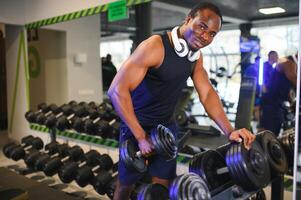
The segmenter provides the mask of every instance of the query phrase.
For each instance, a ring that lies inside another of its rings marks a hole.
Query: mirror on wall
[[[62,104],[71,100],[84,101],[100,101],[102,95],[101,72],[101,64],[99,55],[100,29],[100,19],[99,14],[80,18],[75,20],[67,21],[61,23],[44,26],[37,29],[28,30],[28,55],[29,61],[30,87],[31,107],[35,108],[39,103],[44,102]]]

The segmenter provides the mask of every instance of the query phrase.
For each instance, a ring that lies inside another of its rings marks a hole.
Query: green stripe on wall
[[[40,20],[35,22],[25,24],[25,28],[28,29],[33,29],[38,28],[42,26],[49,25],[53,24],[67,21],[75,19],[81,17],[89,16],[95,14],[97,14],[101,12],[106,12],[108,9],[108,5],[110,4],[104,4],[106,5],[101,5],[99,6],[86,9],[79,11],[73,12],[58,16]],[[139,4],[146,3],[151,1],[153,0],[127,0],[126,6],[130,7],[131,6]]]

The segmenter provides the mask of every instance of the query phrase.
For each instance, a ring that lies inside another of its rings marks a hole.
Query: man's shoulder
[[[149,37],[149,38],[145,40],[143,41],[152,45],[162,45],[163,43],[161,35],[153,35]]]
[[[139,46],[140,48],[141,49],[146,52],[155,50],[156,51],[161,50],[159,49],[163,49],[163,43],[162,39],[160,35],[155,35],[151,36],[142,42],[141,43]]]

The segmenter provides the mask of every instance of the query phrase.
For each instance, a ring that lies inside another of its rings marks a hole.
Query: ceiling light
[[[282,13],[286,12],[283,8],[279,7],[273,7],[269,8],[263,8],[259,9],[259,12],[267,15],[271,14]]]

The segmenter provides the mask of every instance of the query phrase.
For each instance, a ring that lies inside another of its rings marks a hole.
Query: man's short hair
[[[269,58],[272,54],[276,54],[277,56],[277,52],[273,50],[271,51],[269,51],[268,56]]]
[[[201,2],[195,6],[189,13],[188,16],[192,17],[193,18],[195,17],[198,12],[198,11],[206,9],[208,9],[212,11],[218,15],[220,18],[222,23],[223,20],[221,12],[219,8],[215,5],[211,3],[207,2]]]

